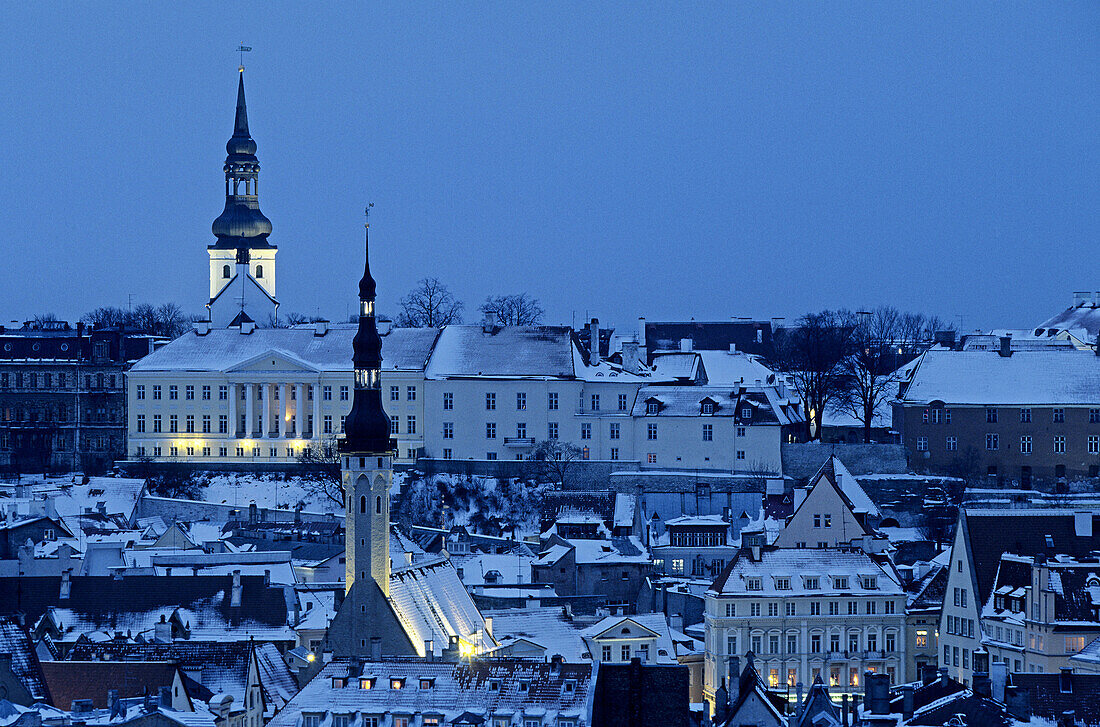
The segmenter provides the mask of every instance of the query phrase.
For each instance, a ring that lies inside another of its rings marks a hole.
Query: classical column
[[[268,437],[271,431],[271,420],[273,411],[275,407],[274,403],[275,395],[275,384],[268,383],[264,385],[265,391],[263,430],[263,436]]]
[[[305,386],[301,383],[296,383],[295,388],[294,427],[295,436],[298,438],[304,438],[304,419],[302,416],[302,410],[305,400]]]
[[[287,417],[289,392],[289,388],[286,383],[282,383],[277,385],[279,386],[279,404],[277,408],[278,416],[278,421],[276,429],[277,433],[285,438],[288,434]]]
[[[243,434],[245,438],[251,438],[255,432],[255,401],[256,393],[255,384],[251,383],[245,384],[246,400],[246,420]]]
[[[319,381],[313,384],[313,423],[312,436],[315,440],[319,440],[323,435],[321,408],[322,388]]]
[[[237,430],[237,412],[236,405],[238,394],[236,384],[229,383],[228,388],[228,422],[227,435],[231,438],[235,438]]]

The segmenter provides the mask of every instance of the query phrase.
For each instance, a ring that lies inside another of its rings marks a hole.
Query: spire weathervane
[[[374,203],[370,202],[365,209],[365,227],[369,230],[369,218],[370,210],[374,207]]]
[[[251,52],[252,48],[249,46],[244,46],[243,41],[236,50],[238,51],[240,57],[239,72],[243,72],[244,68],[243,61],[243,52]]]

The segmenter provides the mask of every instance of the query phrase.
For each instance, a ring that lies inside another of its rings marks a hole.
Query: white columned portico
[[[256,395],[255,384],[251,383],[245,384],[246,400],[246,420],[243,435],[247,438],[252,438],[255,433],[255,401]]]
[[[237,385],[230,383],[228,386],[228,425],[226,433],[229,437],[234,438],[237,431],[237,415],[236,411],[237,391]]]
[[[286,383],[276,384],[279,388],[279,404],[277,408],[278,416],[276,431],[278,435],[284,437],[288,436],[287,416],[289,393],[289,388]]]
[[[322,390],[319,379],[317,383],[312,384],[313,394],[313,424],[311,434],[312,438],[316,440],[320,440],[322,431],[321,406]]]
[[[271,423],[272,413],[274,408],[275,388],[274,384],[269,383],[264,385],[265,391],[264,411],[263,432],[262,436],[269,438],[271,431]]]
[[[297,438],[303,438],[304,434],[304,420],[302,416],[302,410],[305,402],[304,387],[303,383],[295,383],[294,428],[294,433]]]

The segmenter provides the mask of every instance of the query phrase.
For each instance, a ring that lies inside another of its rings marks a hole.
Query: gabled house
[[[715,694],[715,724],[724,727],[786,727],[787,721],[786,713],[787,701],[785,697],[769,689],[755,667],[753,654],[750,650],[746,655],[747,664],[743,670],[738,669],[738,659],[734,658],[731,663],[731,675],[738,675],[735,683],[732,678],[728,689],[723,682]]]
[[[30,636],[16,618],[8,616],[0,616],[0,695],[5,699],[16,704],[27,705],[46,700],[48,696],[43,678],[39,660],[30,640]]]
[[[854,477],[837,457],[830,456],[805,488],[795,488],[794,511],[774,542],[777,547],[790,548],[829,548],[845,546],[859,547],[870,553],[884,552],[889,546],[889,540],[873,530],[880,516],[879,508],[870,499]]]

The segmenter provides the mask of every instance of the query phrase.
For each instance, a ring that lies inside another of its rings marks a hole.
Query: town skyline
[[[373,222],[385,284],[378,294],[381,313],[396,313],[397,302],[421,277],[440,277],[466,304],[467,321],[485,295],[526,292],[542,301],[548,323],[579,323],[593,315],[623,328],[638,319],[794,318],[816,309],[888,304],[938,315],[963,329],[1032,326],[1067,306],[1072,291],[1097,287],[1074,261],[1096,232],[1095,142],[1084,123],[1096,113],[1095,83],[1087,77],[1089,7],[1024,20],[977,13],[929,18],[888,5],[867,17],[790,17],[781,31],[769,14],[717,11],[706,19],[653,11],[622,19],[596,8],[573,16],[544,9],[488,18],[500,37],[471,49],[462,39],[479,26],[474,14],[414,17],[386,7],[367,16],[317,16],[294,23],[258,10],[209,32],[209,12],[150,21],[83,10],[105,33],[80,37],[78,17],[59,22],[25,9],[26,39],[9,39],[13,71],[1,77],[5,94],[25,102],[0,125],[5,136],[26,141],[7,149],[4,224],[10,235],[11,282],[2,301],[11,321],[48,311],[71,320],[98,306],[175,302],[188,313],[200,313],[209,225],[220,209],[222,144],[230,129],[237,43],[255,48],[244,58],[264,186],[260,197],[282,255],[281,310],[341,319],[349,307],[363,203],[378,203]],[[31,51],[50,34],[90,62],[64,71]],[[33,250],[44,246],[70,265],[64,275],[52,275]],[[32,214],[44,189],[66,205],[63,215]],[[650,45],[639,45],[635,26],[647,22],[663,30]],[[554,39],[531,39],[525,31],[541,23],[559,30]],[[882,38],[855,32],[874,20]],[[996,266],[984,265],[994,247],[1003,253]],[[647,293],[659,279],[662,295]]]

